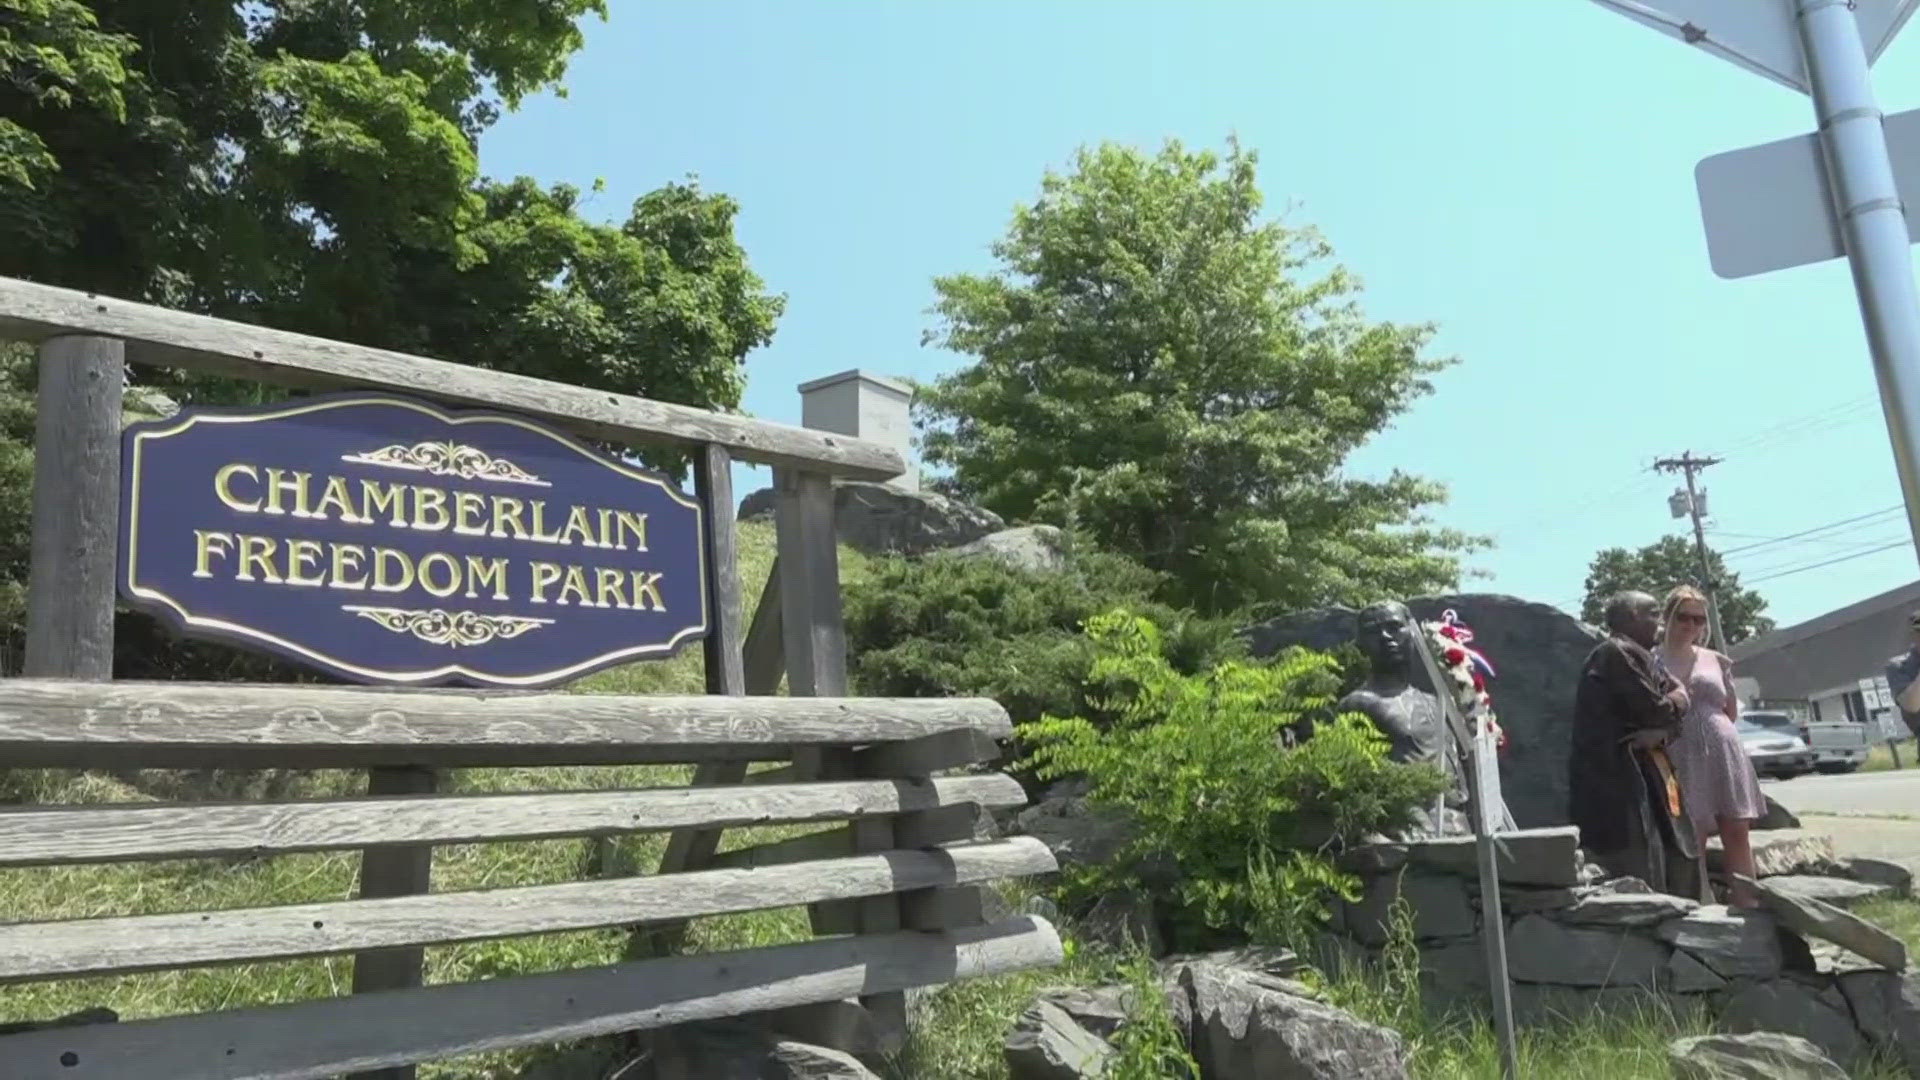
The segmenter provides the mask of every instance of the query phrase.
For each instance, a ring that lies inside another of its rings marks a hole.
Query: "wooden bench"
[[[841,824],[781,842],[719,855],[710,869],[475,891],[349,899],[237,910],[131,915],[0,926],[0,982],[11,983],[411,948],[505,937],[659,923],[807,904],[833,912],[878,896],[898,902],[900,929],[733,952],[634,961],[602,967],[186,1016],[38,1030],[0,1037],[0,1073],[18,1080],[314,1077],[899,991],[1060,962],[1061,942],[1045,921],[1022,917],[987,925],[972,885],[1055,870],[1053,855],[1035,839],[974,840],[980,811],[1023,804],[1019,783],[1000,773],[932,774],[989,760],[1009,721],[993,701],[743,697],[648,697],[0,680],[0,760],[25,767],[348,768],[786,761],[805,751],[844,752],[854,761],[854,778],[741,786],[465,795],[393,795],[293,801],[25,807],[0,811],[0,868],[428,846],[764,825]],[[861,850],[856,825],[885,822],[897,839],[888,850]]]

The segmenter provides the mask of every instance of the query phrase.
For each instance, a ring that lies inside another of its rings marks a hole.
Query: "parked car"
[[[1760,713],[1741,716],[1735,725],[1744,748],[1757,773],[1787,780],[1814,770],[1814,752],[1789,722],[1786,726],[1762,721]]]
[[[1807,722],[1797,720],[1787,712],[1755,711],[1743,714],[1742,719],[1773,730],[1783,730],[1793,734],[1806,743],[1813,756],[1813,767],[1824,774],[1852,773],[1864,763],[1870,753],[1871,739],[1867,725],[1845,719]]]

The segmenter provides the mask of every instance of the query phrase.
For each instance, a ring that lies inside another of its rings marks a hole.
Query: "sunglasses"
[[[1709,621],[1704,614],[1697,614],[1682,612],[1676,614],[1672,617],[1674,622],[1684,625],[1703,626]]]

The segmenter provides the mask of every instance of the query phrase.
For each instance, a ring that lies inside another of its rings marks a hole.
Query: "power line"
[[[1862,553],[1870,549],[1877,550],[1889,543],[1896,542],[1900,537],[1885,534],[1861,541],[1857,541],[1836,550],[1809,554],[1816,560],[1831,558],[1847,554]],[[1807,554],[1797,554],[1763,565],[1744,568],[1741,572],[1748,575],[1769,576],[1778,571],[1804,565]]]
[[[1903,509],[1903,504],[1896,504],[1888,508],[1839,520],[1780,537],[1772,538],[1757,538],[1759,542],[1721,551],[1720,554],[1725,557],[1777,544],[1791,542],[1820,533],[1830,532],[1843,526],[1881,518]]]
[[[1912,543],[1911,538],[1902,538],[1870,549],[1754,578],[1742,584],[1751,585],[1837,564],[1895,549]]]

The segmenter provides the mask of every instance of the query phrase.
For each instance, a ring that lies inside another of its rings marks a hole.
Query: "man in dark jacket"
[[[1679,790],[1662,747],[1677,730],[1689,706],[1686,690],[1659,667],[1650,651],[1659,635],[1658,601],[1645,593],[1625,592],[1610,599],[1605,610],[1609,637],[1588,654],[1577,693],[1569,770],[1570,816],[1590,857],[1611,875],[1638,877],[1659,891],[1695,898],[1708,898],[1700,845],[1681,806]]]

